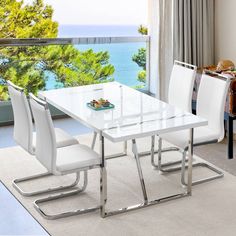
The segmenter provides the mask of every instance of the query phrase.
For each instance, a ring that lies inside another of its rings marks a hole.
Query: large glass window
[[[98,1],[92,0],[69,0],[65,1],[61,0],[56,1],[54,0],[13,0],[11,1],[1,1],[0,7],[0,101],[7,101],[9,98],[5,84],[6,80],[11,80],[19,86],[24,87],[26,92],[32,92],[36,94],[38,90],[53,89],[63,87],[83,85],[88,84],[105,82],[114,80],[135,88],[142,89],[147,89],[146,67],[146,53],[148,44],[148,40],[143,35],[147,34],[145,26],[147,22],[147,0],[102,0]],[[33,45],[30,39],[39,38],[38,44]],[[60,44],[60,39],[70,38],[67,43]],[[29,39],[23,42],[16,39]],[[54,41],[46,40],[56,38]]]

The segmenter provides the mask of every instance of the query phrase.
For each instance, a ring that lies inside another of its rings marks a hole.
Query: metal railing
[[[150,62],[149,58],[150,52],[150,37],[148,36],[134,36],[128,37],[119,36],[117,37],[87,37],[65,38],[42,38],[20,39],[0,39],[0,51],[2,48],[13,47],[19,47],[38,46],[42,46],[65,45],[84,45],[107,44],[111,44],[132,43],[145,43],[146,47],[146,82],[145,89],[140,89],[143,91],[148,93],[150,91],[149,82],[149,74]],[[9,114],[7,114],[8,119],[9,121]],[[0,118],[0,122],[1,124],[1,120]]]
[[[20,39],[0,39],[0,47],[2,46],[6,47],[7,46],[35,46],[56,45],[66,45],[70,44],[74,45],[81,44],[96,44],[117,43],[127,43],[144,42],[149,43],[151,37],[147,36],[136,36],[126,37],[120,36],[122,37],[88,37],[68,38],[40,38]]]
[[[38,46],[42,46],[63,45],[86,45],[105,44],[109,44],[132,43],[142,43],[140,42],[146,43],[146,84],[145,88],[146,92],[150,92],[149,81],[150,61],[149,57],[150,53],[150,36],[146,36],[142,35],[144,36],[131,36],[123,37],[125,36],[111,37],[89,37],[67,38],[41,38],[19,39],[0,39],[0,50],[2,46],[3,47],[17,47]]]

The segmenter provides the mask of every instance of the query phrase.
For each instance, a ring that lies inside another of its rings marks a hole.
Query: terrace
[[[234,79],[223,73],[215,75],[215,71],[202,75],[195,69],[217,63],[226,57],[236,63],[235,50],[224,46],[236,38],[234,32],[227,32],[228,37],[222,37],[231,18],[230,13],[235,5],[234,1],[227,0],[227,5],[218,0],[214,1],[208,0],[196,8],[191,0],[190,11],[186,19],[186,6],[179,1],[150,0],[149,5],[149,16],[148,35],[133,36],[115,35],[84,37],[52,38],[0,39],[0,55],[13,55],[7,59],[1,56],[0,69],[1,76],[8,75],[7,79],[1,77],[0,98],[0,194],[2,198],[0,205],[0,235],[111,235],[233,235],[235,230],[235,199],[236,167],[233,136],[233,124],[235,116],[232,107],[228,107],[234,97],[226,85],[227,95],[224,96],[223,86],[217,87],[221,82],[232,86]],[[81,160],[88,155],[80,150],[66,167],[70,169],[63,172],[59,165],[48,167],[41,155],[52,158],[51,163],[64,155],[66,162],[73,156],[73,147],[80,149],[84,144],[94,158],[99,160],[98,164],[87,161],[86,166]],[[116,107],[106,110],[93,110],[85,105],[92,100],[107,99]],[[140,79],[137,72],[144,70],[132,58],[139,48],[145,48],[145,76]],[[29,122],[25,127],[24,118],[25,114],[31,114],[33,119],[32,127],[36,135],[27,148],[23,144],[28,138]],[[201,40],[188,38],[190,18],[194,21],[201,14],[204,20],[198,25],[204,33],[200,36],[199,29],[192,26],[191,36],[198,35]],[[67,133],[71,144],[60,146],[57,134],[58,128]],[[30,113],[13,105],[21,100],[19,94],[28,96],[27,104],[30,108]],[[46,172],[52,174],[43,178],[20,182],[12,180]],[[198,129],[211,127],[212,122],[216,124],[206,141],[204,132],[198,143]],[[52,119],[54,129],[44,121],[44,131],[40,130],[40,120],[37,116],[39,109],[44,119]],[[196,72],[204,87],[204,79],[213,85],[204,88],[208,91],[204,94],[201,87],[196,86]],[[13,85],[8,82],[10,74],[14,78],[15,73],[28,83],[17,83],[22,89],[15,86],[16,80],[12,79]],[[77,185],[66,190],[62,186],[70,184],[81,171],[81,179]],[[224,120],[223,137],[213,135]],[[45,187],[48,191],[30,196],[24,196],[23,191],[39,193]],[[101,59],[104,55],[98,53],[107,51],[110,56],[109,60]],[[14,55],[14,52],[23,52],[29,55],[27,60],[20,55]],[[51,148],[56,150],[56,159],[49,155]],[[80,57],[75,57],[74,49],[78,50]],[[187,142],[187,146],[182,147],[181,139]],[[223,112],[215,113],[218,106]],[[94,66],[94,61],[99,60],[100,64]],[[196,106],[203,106],[203,113],[200,108],[196,110]],[[201,95],[205,94],[203,99],[195,98]],[[209,114],[221,114],[212,118]],[[193,88],[189,80],[195,81]],[[46,112],[49,105],[50,117]],[[60,191],[50,191],[53,187]],[[32,91],[37,97],[29,95]],[[35,83],[30,83],[30,76]],[[177,131],[181,134],[175,138]],[[185,151],[188,158],[185,162]],[[216,15],[212,19],[212,11]],[[86,176],[88,171],[88,186]],[[54,65],[53,58],[57,59]],[[87,52],[92,48],[93,52]]]

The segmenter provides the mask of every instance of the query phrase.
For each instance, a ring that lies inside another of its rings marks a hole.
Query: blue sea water
[[[113,77],[116,81],[120,82],[129,86],[133,86],[142,85],[137,79],[138,72],[142,69],[136,64],[132,60],[132,56],[137,53],[138,49],[142,47],[146,47],[145,43],[117,43],[115,44],[100,44],[78,45],[75,46],[80,50],[85,50],[92,49],[96,52],[103,51],[108,51],[110,56],[110,62],[115,68],[115,72]],[[93,37],[104,36],[108,37],[115,36],[139,36],[138,30],[138,26],[117,26],[91,25],[87,26],[83,25],[60,25],[59,28],[59,32],[58,37],[62,38],[71,37]],[[55,88],[56,84],[54,76],[48,76],[48,80],[47,82],[46,89],[51,89]]]

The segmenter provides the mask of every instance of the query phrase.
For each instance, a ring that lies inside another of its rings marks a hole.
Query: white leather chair
[[[168,103],[177,107],[185,111],[192,113],[192,98],[194,83],[196,75],[197,67],[193,65],[189,64],[183,62],[175,61],[173,67],[169,83],[168,96]]]
[[[24,92],[23,88],[18,87],[10,81],[7,81],[7,83],[13,109],[14,119],[14,140],[26,151],[32,155],[35,155],[36,135],[34,131],[33,133],[34,127],[33,129],[32,117],[28,101]],[[42,190],[31,192],[26,192],[21,189],[17,184],[18,183],[43,177],[50,175],[49,173],[45,173],[14,180],[13,185],[16,189],[20,193],[25,196],[31,196],[52,191],[64,189],[75,185],[79,182],[76,180],[72,185],[61,187],[57,187],[50,189]],[[79,142],[64,131],[56,127],[56,143],[57,147],[61,147],[76,144]]]
[[[195,128],[194,131],[194,142],[193,146],[197,146],[214,143],[220,142],[224,137],[224,110],[226,98],[230,82],[230,78],[219,75],[213,77],[207,74],[203,74],[201,80],[198,93],[197,102],[196,114],[208,120],[208,125],[203,127]],[[188,131],[186,130],[160,135],[159,146],[159,150],[161,150],[161,143],[163,139],[172,144],[178,147],[183,152],[182,167],[182,171],[181,178],[182,184],[186,185],[185,178],[185,162],[186,154],[188,150]],[[206,163],[202,162],[193,164],[193,166],[202,166],[208,168],[217,174],[211,177],[199,180],[193,182],[193,185],[199,184],[208,181],[223,177],[223,173],[216,168]],[[161,167],[161,151],[158,153],[159,165]],[[181,168],[172,168],[167,171],[174,171]]]
[[[78,144],[71,145],[66,147],[56,148],[56,138],[55,133],[47,103],[37,98],[32,94],[30,94],[30,102],[35,123],[36,129],[36,157],[41,164],[51,173],[54,175],[64,175],[68,174],[75,173],[79,176],[79,172],[84,171],[85,174],[84,179],[84,184],[82,188],[65,193],[54,195],[34,201],[34,205],[36,209],[44,218],[51,219],[55,219],[79,214],[89,212],[100,209],[100,205],[92,208],[60,213],[60,214],[50,214],[45,213],[38,204],[76,194],[83,191],[86,187],[87,183],[87,170],[95,168],[100,168],[101,160],[100,156],[94,151],[86,145]]]
[[[182,110],[192,113],[192,97],[195,78],[196,77],[197,67],[193,65],[178,61],[175,61],[173,66],[169,83],[168,96],[168,103],[177,107],[181,109]],[[181,161],[167,162],[169,163],[161,164],[163,165],[158,167],[158,166],[155,162],[154,157],[155,156],[151,155],[151,162],[154,167],[161,169],[165,173],[165,169],[161,167],[165,167],[181,163]],[[171,147],[160,150],[163,152],[176,151],[180,150],[178,148],[174,147]],[[152,137],[152,149],[155,142],[155,137]],[[161,137],[159,137],[160,143],[161,141]],[[154,152],[158,154],[158,150]],[[159,164],[161,163],[159,160]]]

